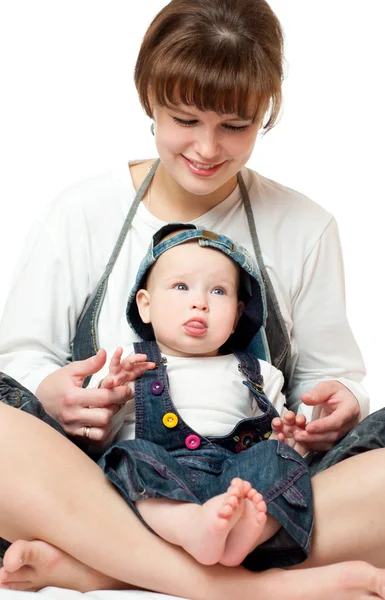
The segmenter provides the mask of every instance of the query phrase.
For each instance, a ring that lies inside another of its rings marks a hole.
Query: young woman
[[[333,217],[306,198],[245,168],[260,130],[272,128],[280,111],[282,72],[282,33],[278,20],[264,0],[174,0],[157,15],[144,38],[134,74],[140,99],[152,121],[160,161],[133,161],[127,169],[106,174],[68,189],[51,205],[32,230],[6,306],[0,332],[1,369],[35,392],[45,409],[73,439],[95,447],[107,445],[112,439],[113,418],[128,398],[127,388],[88,389],[82,384],[105,363],[105,352],[97,350],[135,340],[125,318],[125,308],[140,260],[154,232],[167,221],[191,222],[228,235],[255,253],[265,280],[269,316],[266,331],[271,362],[285,373],[287,404],[296,410],[301,400],[308,408],[309,425],[297,438],[313,450],[328,450],[368,414],[367,396],[360,384],[365,369],[345,316],[342,268],[337,230]],[[147,532],[89,458],[66,438],[22,412],[0,403],[0,455],[2,479],[0,502],[0,537],[14,543],[6,553],[0,579],[21,590],[52,584],[85,589],[131,585],[194,598],[230,598],[236,593],[248,598],[276,598],[277,594],[292,598],[323,598],[328,591],[335,598],[385,597],[384,566],[385,533],[380,500],[384,492],[382,412],[365,421],[321,459],[312,462],[315,522],[312,550],[306,568],[354,559],[368,562],[340,564],[321,569],[255,574],[239,569],[203,568],[182,552]],[[1,381],[2,399],[17,406],[30,396],[5,376]]]

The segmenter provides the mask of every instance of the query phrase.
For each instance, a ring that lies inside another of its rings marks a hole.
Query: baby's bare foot
[[[40,540],[30,541],[18,540],[9,547],[4,556],[3,566],[0,570],[0,591],[2,587],[14,590],[29,591],[36,591],[44,587],[51,586],[73,589],[83,592],[101,589],[127,589],[128,585],[116,581],[90,568],[64,552],[53,546]]]
[[[262,496],[258,491],[251,487],[250,483],[244,481],[244,486],[245,500],[244,509],[241,516],[227,538],[224,552],[220,563],[226,566],[236,566],[241,564],[244,559],[259,543],[264,531],[267,519],[267,508]]]
[[[234,478],[226,493],[213,497],[202,505],[188,505],[189,514],[188,521],[188,528],[183,530],[183,539],[179,544],[201,564],[210,565],[218,563],[222,556],[228,535],[241,516],[244,508],[244,481],[238,478]]]

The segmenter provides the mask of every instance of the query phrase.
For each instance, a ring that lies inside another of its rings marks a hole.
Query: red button
[[[198,435],[192,434],[193,435],[189,435],[185,440],[185,444],[188,449],[192,450],[197,449],[200,445],[200,439]]]

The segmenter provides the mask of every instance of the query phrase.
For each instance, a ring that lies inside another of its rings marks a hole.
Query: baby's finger
[[[292,411],[288,411],[284,414],[283,419],[283,420],[286,425],[294,425],[296,419],[296,415]]]
[[[136,375],[141,374],[143,374],[145,371],[150,370],[155,368],[155,363],[153,362],[143,362],[145,363],[140,363],[132,365],[132,370]]]
[[[305,415],[301,414],[300,415],[296,415],[295,423],[298,427],[302,427],[301,428],[306,426],[306,419]]]
[[[121,361],[121,357],[123,353],[123,349],[119,346],[114,352],[110,361],[109,368],[110,372],[114,373],[115,375],[120,367]]]
[[[282,431],[283,427],[283,422],[281,418],[277,417],[275,417],[272,421],[272,430],[276,433]]]
[[[127,356],[122,360],[122,364],[126,364],[127,366],[131,366],[136,364],[138,363],[142,363],[147,361],[147,355],[138,353],[139,354],[131,354]]]
[[[114,379],[112,376],[108,375],[102,380],[99,386],[99,388],[106,389],[112,389],[115,387],[114,383]]]

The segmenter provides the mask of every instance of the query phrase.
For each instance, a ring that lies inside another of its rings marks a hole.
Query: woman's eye
[[[174,289],[178,290],[187,291],[187,289],[188,289],[186,284],[182,283],[177,283],[179,284],[175,284]]]
[[[225,293],[223,289],[221,288],[214,288],[212,292],[213,294],[220,295],[224,295]]]
[[[175,117],[172,117],[174,121],[175,122],[183,127],[191,127],[197,124],[199,122],[196,120],[186,120]],[[246,130],[248,127],[248,125],[239,126],[235,126],[228,124],[223,123],[222,126],[225,129],[232,132],[240,132]]]
[[[248,125],[240,126],[234,126],[225,124],[222,126],[227,129],[234,132],[240,132],[246,130],[248,127]]]
[[[197,122],[197,120],[184,120],[176,117],[172,117],[174,121],[175,122],[180,125],[184,127],[190,127],[196,124]]]

